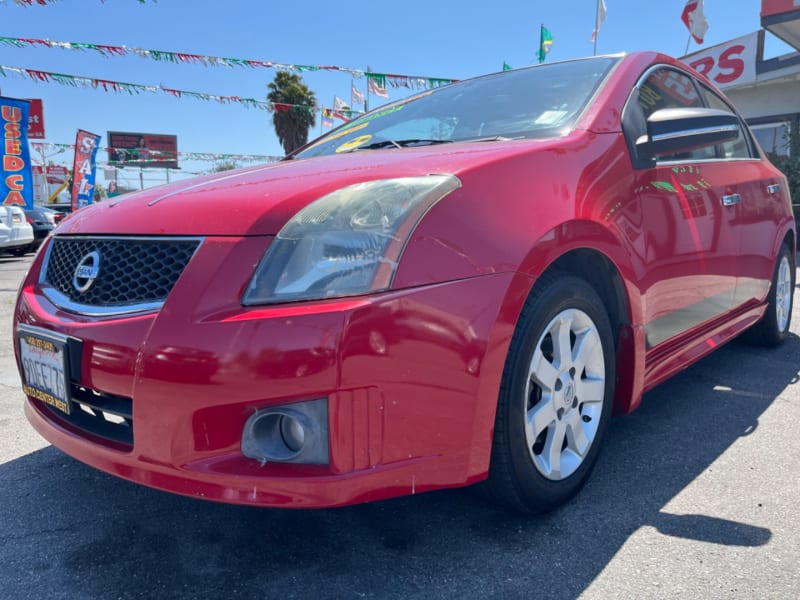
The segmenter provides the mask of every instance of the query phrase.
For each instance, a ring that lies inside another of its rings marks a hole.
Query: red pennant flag
[[[696,43],[702,44],[704,40],[704,36],[707,31],[709,26],[703,11],[703,0],[688,0],[684,8],[681,19],[686,26]]]

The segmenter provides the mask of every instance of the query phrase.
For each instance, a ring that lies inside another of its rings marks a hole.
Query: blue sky
[[[541,24],[545,24],[555,40],[547,61],[591,55],[596,0],[515,0],[480,3],[423,0],[324,2],[273,2],[266,0],[160,0],[143,4],[135,0],[59,0],[44,6],[20,6],[12,0],[0,0],[0,37],[46,39],[305,65],[330,65],[385,73],[461,79],[500,70],[505,62],[516,68],[534,64]],[[162,92],[133,95],[36,82],[10,72],[0,79],[0,93],[7,97],[43,99],[48,143],[71,144],[78,128],[102,135],[101,145],[106,145],[106,131],[133,131],[177,135],[179,152],[226,154],[282,155],[268,111],[190,98],[176,99]],[[212,94],[264,100],[275,70],[158,62],[136,56],[104,57],[96,52],[34,47],[18,48],[0,43],[0,66],[8,66]],[[679,19],[686,0],[606,0],[607,16],[598,40],[598,54],[652,50],[679,56],[684,54],[689,33]],[[710,26],[703,47],[715,45],[759,29],[761,0],[705,0],[705,13]],[[303,73],[303,78],[323,106],[331,106],[335,94],[349,101],[351,76],[334,70]],[[211,169],[213,162],[185,161],[171,179]],[[787,48],[773,38],[767,42],[767,55],[783,54]],[[165,181],[163,170],[145,173],[147,186]],[[70,166],[71,152],[51,156],[52,161]],[[139,170],[125,169],[125,179],[138,186]],[[392,101],[410,93],[388,88]],[[385,101],[372,96],[371,109]],[[310,137],[320,134],[319,117]],[[355,80],[358,89],[365,90],[365,79]],[[702,48],[692,42],[690,53]]]

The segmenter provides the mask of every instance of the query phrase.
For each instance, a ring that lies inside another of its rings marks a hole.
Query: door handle
[[[781,188],[779,184],[772,184],[767,186],[767,190],[769,194],[776,194],[779,192]]]
[[[741,200],[741,196],[737,192],[733,194],[727,195],[722,196],[721,200],[722,206],[732,206],[739,203]]]

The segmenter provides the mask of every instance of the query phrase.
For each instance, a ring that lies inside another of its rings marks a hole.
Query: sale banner
[[[1,163],[0,178],[0,201],[4,204],[14,204],[33,207],[33,186],[30,153],[27,135],[27,126],[29,110],[29,102],[25,100],[0,97],[0,128],[3,138],[0,147],[0,159]]]
[[[76,210],[92,203],[94,191],[96,172],[96,156],[100,141],[100,136],[83,130],[78,130],[76,138],[71,195],[72,210]]]

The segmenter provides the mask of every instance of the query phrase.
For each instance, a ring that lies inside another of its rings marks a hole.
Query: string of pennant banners
[[[170,88],[160,85],[148,85],[125,82],[31,69],[0,65],[0,75],[5,76],[10,73],[29,78],[37,82],[53,82],[63,85],[74,87],[90,87],[106,91],[125,92],[132,94],[162,92],[180,98],[184,96],[204,100],[212,100],[222,103],[238,103],[250,108],[270,109],[271,103],[238,96],[228,96],[181,90]]]
[[[177,98],[188,97],[200,100],[215,101],[224,104],[238,103],[246,107],[278,112],[292,110],[300,110],[314,113],[324,111],[328,109],[298,104],[277,103],[262,101],[251,98],[236,96],[211,94],[199,92],[174,89],[159,85],[148,85],[104,79],[100,79],[74,75],[22,68],[4,65],[0,65],[0,76],[7,76],[9,73],[29,78],[37,82],[54,82],[66,86],[99,89],[109,92],[126,92],[130,94],[151,93],[163,92]],[[351,118],[361,112],[343,107],[335,112]]]
[[[151,155],[154,155],[152,159],[138,161],[131,159],[126,159],[126,164],[140,161],[143,165],[154,160],[159,160],[158,154],[163,154],[165,159],[165,157],[174,158],[176,155],[186,160],[209,161],[220,161],[229,160],[239,162],[275,162],[283,159],[282,156],[259,155],[245,154],[227,154],[196,152],[188,152],[160,153],[155,150],[150,150]],[[32,150],[42,153],[48,150],[57,150],[60,152],[75,150],[75,144],[70,144],[43,142],[35,142],[31,141],[30,143]],[[125,150],[112,147],[99,148],[104,151]]]
[[[170,51],[148,49],[124,46],[94,44],[82,42],[55,41],[46,39],[7,37],[0,37],[0,43],[18,48],[33,47],[43,47],[82,51],[94,51],[106,57],[116,57],[132,55],[161,62],[169,62],[177,64],[196,64],[215,67],[219,66],[253,68],[265,68],[299,72],[330,71],[344,72],[355,78],[365,78],[377,88],[385,89],[387,85],[396,88],[403,87],[411,89],[428,89],[451,83],[456,79],[413,75],[381,73],[333,65],[305,65],[239,58],[230,58]]]
[[[33,4],[44,6],[55,2],[59,0],[13,0],[17,5],[24,6],[32,6]],[[135,0],[142,4],[146,4],[148,0]],[[0,0],[0,3],[4,3],[6,0]],[[157,0],[153,0],[154,2]]]

